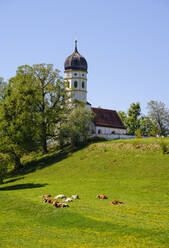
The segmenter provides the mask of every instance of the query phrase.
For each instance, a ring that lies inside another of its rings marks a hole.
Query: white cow
[[[65,203],[62,203],[62,207],[64,208],[65,207],[69,207],[69,205]]]
[[[66,202],[72,202],[72,199],[71,198],[67,198],[63,200]]]
[[[79,199],[79,196],[77,195],[72,195],[72,199]]]
[[[66,196],[62,194],[55,196],[54,199],[62,199],[66,198]]]

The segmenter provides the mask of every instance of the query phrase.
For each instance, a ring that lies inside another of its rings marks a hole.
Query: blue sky
[[[74,49],[74,41],[77,36],[78,42],[78,50],[86,59],[88,63],[88,100],[93,106],[126,111],[132,102],[140,102],[143,114],[147,111],[146,106],[148,101],[153,100],[163,101],[169,108],[169,0],[84,0],[86,1],[68,0],[61,1],[57,0],[31,0],[27,1],[19,0],[0,0],[0,33],[1,37],[0,48],[0,77],[7,79],[14,75],[18,66],[26,64],[49,63],[54,64],[55,68],[59,69],[62,76],[64,70],[63,65],[66,57],[72,53]]]

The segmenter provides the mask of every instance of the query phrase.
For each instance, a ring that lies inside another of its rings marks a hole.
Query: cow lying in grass
[[[77,195],[72,195],[71,199],[70,197],[67,198],[64,194],[60,194],[56,196],[55,195],[54,199],[61,199],[66,202],[71,202],[73,198],[74,199],[79,199],[79,196]]]
[[[69,205],[65,203],[60,203],[56,200],[48,199],[50,198],[47,198],[43,199],[44,204],[45,203],[49,203],[53,205],[57,208],[60,208],[69,207]]]
[[[116,201],[111,201],[110,204],[115,205],[120,204],[124,204],[124,202],[118,201],[114,200]]]
[[[108,199],[108,197],[104,195],[97,195],[96,198],[101,199]]]
[[[63,198],[63,201],[68,202],[72,202],[72,198]]]
[[[67,197],[63,194],[62,194],[55,196],[54,199],[65,199]]]
[[[46,198],[51,197],[51,194],[44,194],[46,195],[42,195],[39,197]]]
[[[54,204],[58,201],[47,198],[44,198],[43,201],[44,203],[48,203],[47,202],[51,204]]]
[[[79,196],[77,195],[72,195],[72,197],[70,198],[75,199],[79,199]]]
[[[56,208],[60,208],[69,207],[69,205],[65,203],[54,202],[56,203],[54,204],[53,204]]]

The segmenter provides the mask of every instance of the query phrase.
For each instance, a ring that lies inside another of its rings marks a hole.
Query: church
[[[91,109],[91,111],[93,111],[95,117],[94,118],[93,128],[92,133],[97,136],[109,136],[117,134],[120,135],[124,135],[126,134],[126,130],[120,118],[115,110],[111,110],[107,109],[99,108],[92,107],[90,103],[87,100],[87,83],[88,65],[86,60],[83,56],[82,57],[78,51],[77,46],[77,39],[75,42],[75,47],[74,51],[71,55],[66,58],[64,65],[64,72],[65,78],[64,76],[65,81],[68,81],[68,91],[71,92],[71,102],[75,101],[82,102],[85,104],[86,108]]]

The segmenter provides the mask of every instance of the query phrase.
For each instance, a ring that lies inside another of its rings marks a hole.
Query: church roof
[[[88,67],[86,59],[82,56],[80,55],[77,49],[77,41],[75,41],[75,49],[72,55],[71,55],[65,60],[64,67],[65,70],[71,70],[86,71],[87,73],[87,69]]]
[[[91,108],[95,115],[94,122],[95,125],[98,126],[109,127],[114,128],[118,128],[125,129],[125,128],[121,120],[116,111],[112,110],[105,109],[99,108]]]

